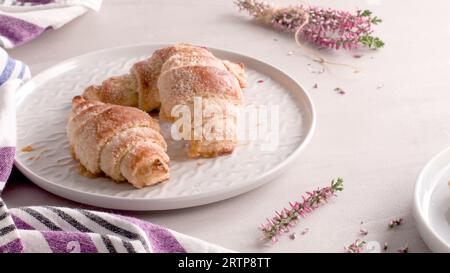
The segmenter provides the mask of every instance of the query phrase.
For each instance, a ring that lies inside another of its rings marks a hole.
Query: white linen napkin
[[[0,47],[11,48],[24,44],[34,39],[46,31],[59,28],[79,16],[87,12],[88,10],[99,11],[103,0],[4,0],[0,0]]]

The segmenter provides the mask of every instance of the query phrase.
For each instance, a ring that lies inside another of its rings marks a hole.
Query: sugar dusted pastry
[[[102,103],[103,102],[86,100],[79,96],[75,96],[72,101],[72,108],[67,127],[67,134],[74,158],[82,164],[86,170],[95,175],[105,174],[116,181],[127,181],[138,188],[155,184],[169,178],[169,158],[166,153],[166,143],[161,134],[159,125],[153,118],[146,113],[136,108]]]
[[[86,98],[110,103],[137,107],[146,112],[160,107],[160,115],[163,120],[176,121],[171,112],[178,106],[187,106],[193,114],[196,104],[205,113],[202,120],[203,133],[216,136],[211,138],[203,135],[194,134],[194,129],[199,127],[192,118],[192,132],[190,140],[189,157],[211,157],[231,153],[236,145],[236,134],[237,112],[243,101],[242,88],[246,87],[246,75],[243,65],[216,58],[210,51],[203,47],[186,44],[179,44],[156,50],[149,59],[134,64],[130,74],[105,80],[101,86],[92,86],[87,88],[82,96]],[[195,104],[198,98],[202,98],[199,103]]]
[[[174,122],[177,117],[172,117],[172,112],[177,106],[184,105],[188,107],[192,117],[192,131],[188,155],[192,157],[213,157],[230,153],[234,150],[236,143],[237,108],[243,103],[243,94],[238,78],[228,70],[222,61],[216,58],[208,51],[202,48],[193,48],[188,51],[184,50],[174,54],[166,61],[162,67],[158,83],[161,103],[160,118]],[[202,118],[201,129],[203,136],[195,138],[195,120],[194,113],[199,110],[194,107],[201,108],[203,113]],[[208,140],[207,134],[211,134]]]
[[[188,44],[176,44],[176,45],[163,48],[155,51],[150,58],[141,61],[134,64],[131,69],[129,74],[118,76],[114,76],[103,81],[101,85],[93,85],[86,88],[83,94],[83,97],[90,100],[98,100],[107,103],[136,107],[148,112],[160,107],[159,91],[157,85],[162,67],[173,55],[180,54],[187,56],[191,56],[193,61],[189,65],[211,65],[211,60],[216,64],[221,62],[223,67],[235,76],[239,83],[241,88],[245,87],[247,78],[243,64],[238,64],[225,60],[218,59],[209,51],[205,48]],[[197,57],[201,60],[207,61],[202,63],[194,62]]]

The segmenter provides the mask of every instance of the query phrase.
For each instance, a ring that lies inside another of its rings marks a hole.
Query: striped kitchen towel
[[[120,215],[86,210],[43,206],[8,209],[0,197],[0,253],[7,252],[51,252],[55,253],[78,252],[105,252],[110,253],[123,252],[229,252],[226,249],[145,221]],[[30,77],[29,69],[25,64],[9,57],[5,50],[0,47],[0,196],[12,169],[15,153],[16,142],[15,105],[14,95],[21,83]]]
[[[103,0],[0,0],[0,47],[9,48],[15,47],[31,41],[47,30],[58,28],[90,10],[99,11]]]

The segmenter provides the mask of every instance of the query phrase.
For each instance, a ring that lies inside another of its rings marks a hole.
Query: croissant
[[[74,158],[84,166],[86,170],[95,175],[105,174],[117,182],[126,181],[138,188],[155,184],[169,178],[169,158],[166,152],[167,145],[160,132],[160,128],[157,122],[146,113],[136,108],[116,105],[107,104],[97,101],[86,100],[79,96],[75,96],[72,101],[72,109],[67,126],[67,134]]]
[[[229,61],[217,59],[207,48],[186,44],[179,44],[156,50],[150,58],[134,64],[129,75],[110,78],[104,81],[101,86],[91,86],[86,89],[83,96],[89,99],[115,104],[137,107],[147,112],[160,107],[160,117],[164,120],[174,122],[176,117],[172,117],[172,110],[176,107],[184,105],[190,109],[192,115],[195,111],[195,106],[200,107],[203,113],[201,125],[194,122],[196,117],[192,116],[189,156],[194,157],[211,157],[231,153],[236,145],[237,108],[243,103],[242,88],[246,87],[246,74],[242,64],[236,64]],[[196,98],[202,98],[200,105],[194,103]],[[208,130],[208,136],[203,135],[206,126]],[[202,134],[198,136],[199,126]]]

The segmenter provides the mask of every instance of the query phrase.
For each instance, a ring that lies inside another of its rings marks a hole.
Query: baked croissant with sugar
[[[87,100],[77,95],[72,101],[72,109],[67,126],[67,134],[74,158],[80,162],[86,170],[95,175],[105,174],[117,182],[126,181],[138,188],[155,184],[169,178],[169,158],[166,152],[167,145],[161,134],[159,125],[150,115],[136,108],[102,103],[103,102]]]
[[[107,79],[99,86],[91,86],[86,89],[83,96],[88,99],[122,105],[137,107],[147,112],[160,107],[160,117],[164,120],[174,122],[178,118],[171,113],[184,105],[191,112],[191,132],[187,134],[190,142],[189,157],[211,157],[231,153],[236,145],[237,116],[238,110],[243,102],[242,88],[246,87],[246,74],[242,64],[236,64],[229,61],[217,59],[207,48],[185,44],[178,44],[155,51],[150,58],[134,64],[129,74]],[[199,110],[203,113],[200,120],[193,115]]]

